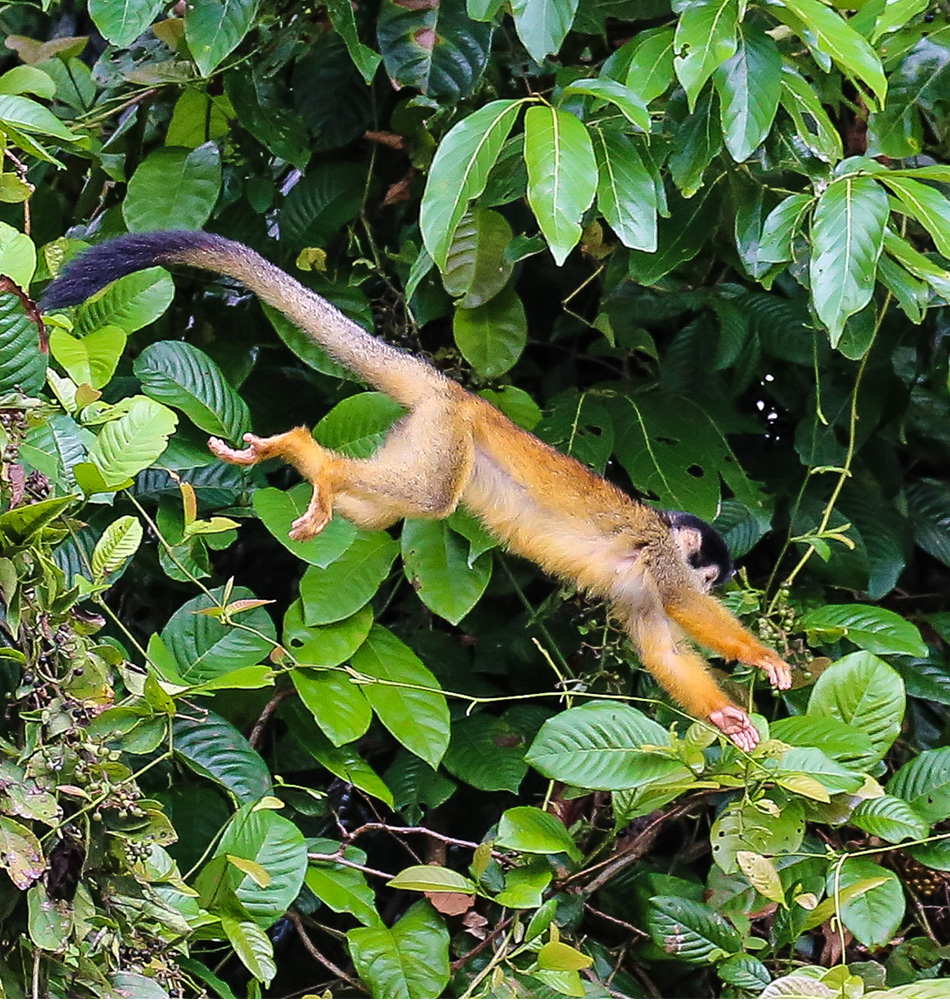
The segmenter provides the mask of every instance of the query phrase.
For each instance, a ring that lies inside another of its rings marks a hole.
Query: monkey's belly
[[[550,574],[573,582],[588,593],[603,597],[611,596],[615,591],[618,576],[634,572],[640,547],[630,534],[613,523],[606,531],[589,516],[576,516],[561,497],[538,497],[523,483],[483,452],[476,450],[472,475],[462,495],[462,502],[484,525],[493,536],[505,542],[510,550],[535,562]]]

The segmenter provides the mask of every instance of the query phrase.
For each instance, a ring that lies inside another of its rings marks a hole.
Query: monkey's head
[[[704,592],[728,581],[735,572],[729,550],[722,536],[706,522],[694,515],[680,511],[665,511],[675,541],[698,580],[700,589]]]

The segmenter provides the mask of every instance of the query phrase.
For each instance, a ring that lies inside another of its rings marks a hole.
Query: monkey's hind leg
[[[294,466],[312,485],[312,494],[306,511],[292,523],[290,534],[291,539],[299,541],[314,537],[323,529],[332,517],[333,493],[331,479],[332,465],[341,460],[337,454],[319,445],[306,427],[298,427],[284,433],[263,439],[248,432],[243,439],[248,446],[243,449],[234,449],[218,438],[209,438],[209,449],[221,460],[246,467],[273,458],[280,458]]]

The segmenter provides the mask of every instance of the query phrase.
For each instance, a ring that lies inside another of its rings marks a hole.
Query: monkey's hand
[[[787,690],[791,685],[791,667],[772,650],[765,649],[764,654],[755,661],[754,665],[765,671],[773,687],[779,690]]]
[[[322,499],[319,489],[315,484],[312,497],[307,509],[300,517],[293,521],[289,535],[290,539],[296,541],[305,541],[313,538],[323,530],[330,521],[332,514],[331,506]]]
[[[714,711],[709,714],[709,721],[732,739],[739,748],[750,753],[760,741],[759,733],[746,713],[734,705],[727,705]]]
[[[233,449],[224,441],[215,437],[209,438],[208,447],[215,456],[228,463],[246,466],[253,465],[271,456],[267,452],[264,440],[248,432],[243,439],[249,446],[243,449]]]

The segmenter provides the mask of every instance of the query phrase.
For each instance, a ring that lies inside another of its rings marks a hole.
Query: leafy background
[[[5,4],[0,78],[0,445],[3,730],[0,748],[0,992],[7,996],[628,996],[946,996],[950,902],[949,417],[945,304],[950,297],[947,132],[950,27],[944,7],[924,0],[867,0],[858,7],[807,0],[537,0],[306,5],[220,0]],[[767,739],[749,756],[665,700],[603,611],[500,550],[466,512],[373,534],[339,521],[305,544],[286,537],[308,494],[283,467],[240,470],[213,460],[205,441],[309,425],[323,444],[363,457],[376,448],[400,409],[360,386],[287,322],[232,283],[207,274],[142,271],[42,327],[30,302],[79,248],[120,232],[205,227],[251,245],[368,328],[432,361],[540,436],[648,501],[714,518],[742,565],[724,600],[795,665],[794,689],[780,697],[742,668],[728,681]]]

